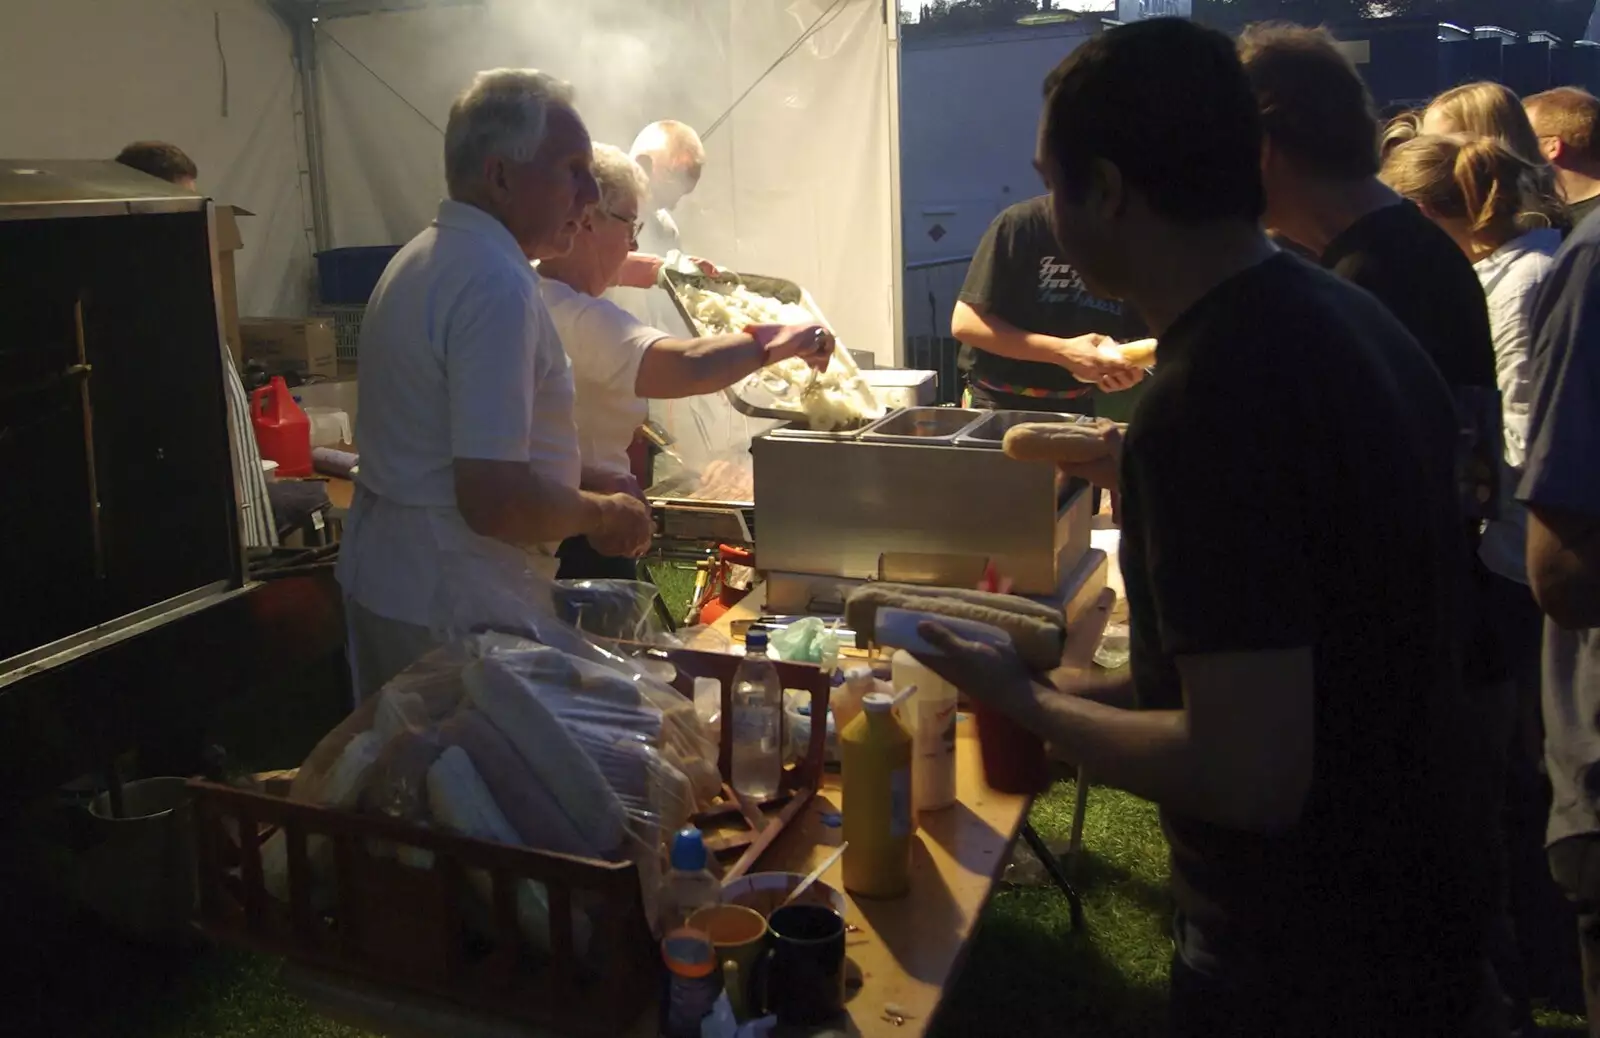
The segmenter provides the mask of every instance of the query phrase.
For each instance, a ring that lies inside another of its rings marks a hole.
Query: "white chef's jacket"
[[[630,468],[627,452],[636,430],[648,417],[648,403],[636,395],[636,379],[645,351],[668,335],[642,322],[608,299],[593,297],[553,278],[542,278],[538,287],[571,363],[576,393],[576,425],[583,467],[615,475],[628,475]]]
[[[463,203],[445,200],[434,222],[400,250],[383,274],[368,304],[360,338],[359,408],[355,433],[361,456],[355,499],[345,528],[337,574],[346,595],[380,617],[430,627],[438,609],[435,598],[447,552],[466,552],[554,576],[553,544],[528,553],[470,531],[456,506],[452,462],[457,458],[527,463],[543,478],[577,488],[581,465],[573,417],[574,388],[570,364],[539,294],[538,277],[508,230],[491,215]]]

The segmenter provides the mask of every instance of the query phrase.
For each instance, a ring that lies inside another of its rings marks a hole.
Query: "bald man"
[[[613,290],[609,297],[649,324],[660,327],[660,319],[671,312],[658,298],[631,296],[626,289],[652,289],[664,263],[676,265],[682,256],[680,232],[671,211],[697,187],[707,158],[700,137],[691,126],[671,119],[649,123],[636,137],[628,155],[644,170],[649,180],[649,192],[643,208],[648,210],[637,225],[632,251],[617,278],[622,291]],[[686,257],[704,274],[713,276],[721,272],[715,263],[691,255]]]
[[[671,214],[681,200],[693,192],[697,186],[705,166],[705,149],[696,131],[686,124],[671,119],[648,124],[637,136],[629,153],[649,177],[650,186],[647,204],[652,211],[639,235],[639,251],[670,258],[672,252],[681,250],[679,230]]]

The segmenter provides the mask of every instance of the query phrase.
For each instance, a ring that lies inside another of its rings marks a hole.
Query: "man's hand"
[[[716,277],[721,275],[722,271],[716,264],[711,261],[702,258],[690,256],[688,259],[703,275],[710,277]]]
[[[620,474],[585,470],[582,480],[582,489],[598,494],[624,494],[644,501],[644,496],[637,480],[631,473]]]
[[[768,364],[796,357],[803,359],[808,366],[817,371],[825,371],[838,344],[832,333],[819,324],[777,326],[771,325],[755,326],[749,329],[750,334],[764,347]]]
[[[617,286],[644,289],[655,287],[661,270],[666,262],[660,257],[644,253],[633,252],[627,256],[617,276]]]
[[[1117,349],[1115,340],[1099,333],[1090,333],[1079,337],[1056,339],[1057,362],[1081,381],[1092,383],[1108,391],[1120,391],[1138,383],[1145,373],[1141,367],[1124,359]]]
[[[1061,479],[1075,478],[1084,480],[1095,486],[1104,488],[1115,493],[1119,493],[1119,474],[1123,444],[1123,427],[1113,423],[1101,434],[1107,446],[1107,453],[1093,461],[1080,463],[1056,463]]]
[[[653,521],[649,508],[639,499],[626,493],[615,493],[597,499],[599,516],[596,528],[588,532],[588,539],[596,551],[608,557],[638,558],[649,550],[653,533]]]
[[[1001,649],[961,638],[938,621],[925,621],[918,626],[918,634],[930,645],[940,650],[941,656],[917,656],[918,661],[961,690],[1027,726],[1036,716],[1040,693],[1035,684],[1035,678],[1012,647]]]

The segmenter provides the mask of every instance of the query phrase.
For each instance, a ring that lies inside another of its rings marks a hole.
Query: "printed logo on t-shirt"
[[[1055,255],[1041,257],[1039,267],[1037,301],[1043,305],[1069,304],[1093,309],[1114,315],[1122,314],[1122,306],[1118,302],[1100,298],[1089,292],[1077,271],[1068,264],[1057,261]]]

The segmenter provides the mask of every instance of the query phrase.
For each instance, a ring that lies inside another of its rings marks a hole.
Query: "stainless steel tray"
[[[1082,424],[1094,421],[1086,416],[1048,412],[1001,410],[990,413],[988,417],[972,426],[957,436],[955,441],[958,446],[998,450],[1002,448],[1004,436],[1010,429],[1023,424]]]
[[[904,408],[893,412],[861,432],[859,438],[868,442],[917,444],[931,446],[952,445],[958,436],[984,417],[989,412],[968,409],[933,407]]]
[[[767,435],[783,438],[814,439],[837,441],[846,441],[856,439],[874,423],[864,421],[851,428],[837,430],[825,431],[811,429],[804,418],[771,430]]]

